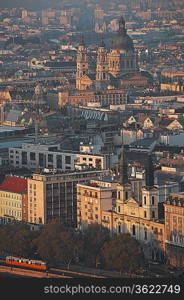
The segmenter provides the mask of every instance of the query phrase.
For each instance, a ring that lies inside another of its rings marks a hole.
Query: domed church
[[[115,37],[112,42],[112,46],[110,50],[110,53],[108,53],[108,61],[109,71],[112,75],[116,77],[121,74],[124,73],[130,73],[138,71],[138,68],[137,57],[135,53],[134,47],[132,39],[128,36],[127,31],[125,27],[125,22],[122,16],[119,21],[119,29]]]
[[[78,48],[77,57],[76,87],[77,90],[96,89],[119,88],[123,87],[123,81],[125,78],[125,82],[135,83],[138,78],[139,82],[147,83],[147,79],[140,74],[139,72],[137,56],[135,51],[133,42],[127,33],[125,22],[124,18],[122,16],[119,21],[119,29],[114,38],[109,52],[107,52],[104,42],[102,41],[99,46],[97,51],[96,68],[95,73],[90,70],[89,63],[89,53],[85,45],[83,37]]]

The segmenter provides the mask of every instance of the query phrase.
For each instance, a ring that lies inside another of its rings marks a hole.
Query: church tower
[[[80,44],[78,49],[77,58],[77,65],[76,82],[76,89],[81,90],[83,89],[82,86],[81,80],[84,75],[88,73],[88,69],[89,67],[88,62],[87,51],[84,42],[84,38],[82,34]]]
[[[101,81],[105,81],[109,80],[108,67],[107,54],[105,49],[105,45],[102,39],[100,46],[99,44],[99,46],[97,56],[96,76],[96,80]]]
[[[143,218],[147,219],[148,220],[154,220],[158,219],[158,191],[157,187],[154,186],[154,168],[152,160],[150,153],[147,158],[145,169],[146,171],[146,183],[144,187],[142,189],[142,202],[143,214]]]
[[[123,149],[123,151],[120,156],[119,163],[119,183],[117,187],[117,208],[119,203],[120,204],[121,204],[126,202],[132,195],[131,189],[131,185],[128,180],[128,168],[126,158],[126,150]]]

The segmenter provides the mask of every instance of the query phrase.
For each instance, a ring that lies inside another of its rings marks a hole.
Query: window
[[[155,218],[155,211],[152,211],[152,218]]]
[[[173,219],[173,231],[177,229],[177,217],[174,216]]]
[[[135,225],[133,225],[132,228],[132,235],[135,236],[136,234]]]
[[[53,162],[53,155],[52,154],[48,154],[48,162]]]
[[[62,168],[62,156],[61,155],[57,155],[57,168]]]
[[[120,206],[118,206],[118,213],[120,213]]]
[[[152,196],[152,204],[153,206],[155,201],[154,200],[154,196]]]
[[[146,196],[144,196],[144,203],[146,206]]]
[[[147,230],[145,228],[144,235],[144,239],[147,240]]]
[[[35,160],[36,158],[36,156],[34,152],[30,152],[30,160]]]
[[[67,164],[71,164],[71,156],[65,156],[65,163]]]
[[[126,191],[125,194],[125,200],[129,199],[128,198],[128,191]]]
[[[145,210],[144,212],[144,218],[148,217],[147,216],[147,214]]]

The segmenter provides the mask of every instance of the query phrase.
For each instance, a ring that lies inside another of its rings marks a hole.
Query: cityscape
[[[8,0],[0,2],[0,277],[75,278],[176,278],[184,276],[184,4],[183,0],[36,0]]]

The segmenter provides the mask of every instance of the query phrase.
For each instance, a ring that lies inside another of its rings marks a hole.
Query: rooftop
[[[26,193],[27,191],[27,180],[23,178],[19,177],[7,176],[9,177],[6,177],[2,184],[0,186],[0,190],[2,190],[11,192],[20,193]]]

